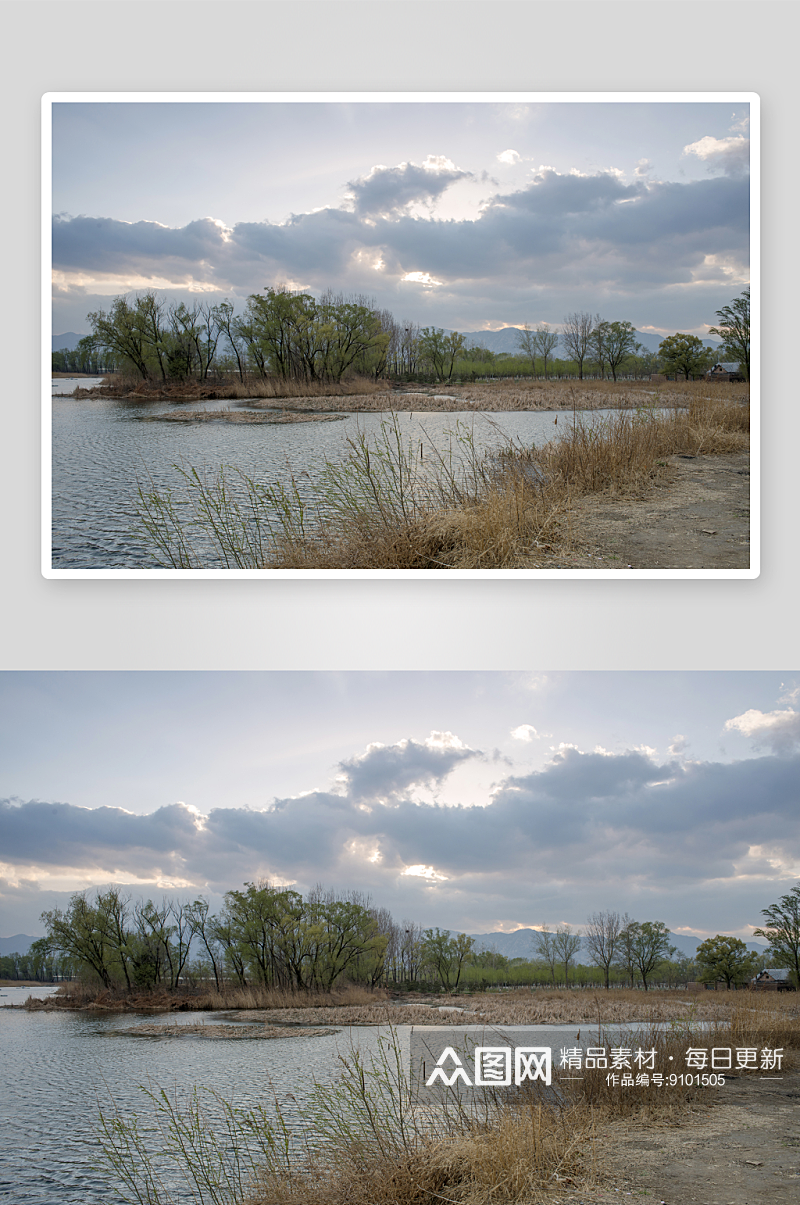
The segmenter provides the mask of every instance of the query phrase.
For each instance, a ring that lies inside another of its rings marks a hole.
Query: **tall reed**
[[[556,438],[539,447],[524,447],[507,438],[485,453],[477,450],[472,429],[459,421],[451,432],[445,450],[404,436],[396,413],[370,438],[359,430],[341,461],[325,461],[313,492],[296,478],[270,485],[257,482],[239,470],[222,468],[211,474],[180,466],[187,497],[140,483],[138,517],[162,565],[191,569],[218,563],[227,568],[390,569],[500,568],[552,564],[552,554],[570,545],[568,516],[572,499],[587,494],[640,492],[668,471],[667,459],[673,454],[712,454],[745,450],[749,442],[749,409],[727,396],[692,394],[685,407],[665,410],[657,403],[596,421],[574,414]]]

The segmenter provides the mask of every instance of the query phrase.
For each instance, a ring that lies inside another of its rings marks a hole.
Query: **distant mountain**
[[[483,331],[461,332],[468,346],[477,346],[484,347],[495,353],[505,352],[513,354],[519,351],[518,345],[519,327],[505,327],[498,330],[492,331],[487,330]],[[656,352],[664,336],[637,331],[635,336],[637,341],[644,345],[649,351]],[[712,348],[717,348],[721,346],[720,341],[704,340],[705,345]],[[556,356],[564,356],[563,349],[559,346],[555,351]]]
[[[504,956],[511,959],[519,957],[529,959],[533,957],[533,943],[535,930],[527,927],[509,933],[495,932],[469,935],[474,938],[478,949],[492,949]],[[693,958],[698,946],[704,939],[698,936],[670,934],[670,943],[677,947],[680,953]],[[760,954],[768,948],[764,943],[748,942],[747,949]],[[457,936],[456,931],[451,931],[451,936]]]
[[[6,938],[0,938],[0,956],[12,954],[26,954],[32,943],[38,939],[29,935],[19,934],[14,936]]]
[[[505,327],[498,330],[492,331],[486,330],[482,331],[460,332],[463,336],[467,345],[483,347],[495,353],[501,352],[514,353],[518,351],[518,343],[519,329],[515,327]]]
[[[86,337],[86,333],[65,332],[67,333],[52,336],[52,351],[71,350],[75,350],[80,339]]]

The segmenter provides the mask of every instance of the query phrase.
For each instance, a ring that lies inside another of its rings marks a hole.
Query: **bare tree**
[[[559,336],[556,331],[552,331],[547,323],[542,323],[537,326],[533,336],[535,348],[537,352],[543,359],[545,380],[547,380],[547,363],[552,353],[557,346],[559,341]]]
[[[600,321],[599,315],[593,316],[586,312],[568,314],[564,321],[561,336],[562,343],[571,359],[575,360],[579,366],[579,378],[583,380],[583,363],[587,356],[594,327]]]
[[[537,332],[531,330],[527,323],[518,331],[517,340],[517,344],[520,351],[530,359],[534,375],[536,371],[537,339]]]
[[[553,947],[558,961],[563,964],[565,973],[565,986],[569,987],[568,978],[569,966],[581,945],[581,934],[580,930],[573,931],[570,925],[562,924],[557,927],[555,932],[552,936]]]
[[[610,967],[613,963],[621,932],[630,922],[628,915],[621,916],[618,912],[612,911],[594,912],[588,919],[584,935],[584,942],[591,961],[594,965],[602,968],[604,972],[605,988],[609,989]]]
[[[413,982],[419,978],[422,959],[422,926],[410,920],[403,920],[400,927],[402,931],[401,948],[401,962],[403,977],[407,982]]]
[[[553,984],[555,987],[555,965],[559,960],[554,941],[554,935],[545,928],[536,932],[533,939],[535,955],[549,965]]]

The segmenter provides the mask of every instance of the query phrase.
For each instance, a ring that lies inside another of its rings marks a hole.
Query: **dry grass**
[[[316,382],[303,382],[278,378],[253,378],[244,383],[234,379],[201,382],[193,380],[168,382],[154,380],[131,379],[113,375],[105,377],[105,384],[89,389],[78,387],[69,396],[79,399],[108,397],[122,400],[169,401],[232,400],[302,398],[320,400],[348,398],[377,393],[386,394],[386,383],[369,378],[354,377],[339,384]]]
[[[70,396],[80,399],[99,397],[139,400],[197,401],[218,399],[263,402],[284,398],[289,404],[286,408],[352,412],[552,411],[633,408],[649,406],[682,406],[700,398],[716,398],[723,403],[749,400],[749,386],[702,382],[594,381],[543,381],[510,379],[468,384],[457,382],[431,386],[393,386],[384,380],[356,377],[337,384],[286,380],[279,378],[253,378],[244,383],[237,380],[168,382],[133,380],[111,375],[104,378],[104,384],[88,390],[78,386]]]
[[[517,459],[530,460],[548,480],[575,494],[639,492],[667,465],[659,462],[674,454],[719,454],[743,451],[749,446],[749,408],[716,393],[713,397],[692,397],[687,407],[660,413],[653,410],[619,413],[600,425],[581,422],[568,425],[565,433],[542,448],[518,455]]]
[[[591,410],[600,408],[633,409],[650,406],[683,406],[699,398],[713,397],[723,402],[749,400],[749,386],[699,382],[597,381],[542,381],[509,379],[469,384],[459,382],[428,387],[399,386],[391,390],[376,390],[373,395],[358,398],[332,397],[324,399],[329,409],[347,411],[473,411],[478,412]]]
[[[559,495],[551,486],[532,487],[528,473],[510,465],[502,472],[492,471],[479,491],[470,495],[462,492],[429,510],[420,507],[405,516],[378,512],[363,512],[361,516],[343,515],[341,523],[322,522],[316,530],[307,528],[299,540],[293,532],[290,538],[277,539],[271,568],[339,568],[412,569],[489,568],[511,567],[538,550],[543,556],[552,549],[558,532],[555,522],[561,512]]]
[[[414,501],[402,508],[372,501],[385,495],[388,475],[412,478],[416,467],[400,460],[396,465],[383,456],[378,477],[369,459],[377,451],[356,443],[339,479],[345,484],[348,474],[374,480],[373,494],[361,488],[362,505],[341,507],[314,526],[295,527],[282,539],[278,537],[270,568],[473,569],[512,568],[521,564],[546,567],[553,554],[570,547],[569,509],[573,499],[587,494],[638,495],[669,473],[668,458],[676,454],[715,454],[741,451],[749,447],[749,408],[716,389],[712,396],[688,395],[689,405],[682,409],[621,411],[601,423],[580,420],[565,423],[561,435],[539,448],[507,447],[496,460],[478,461],[474,448],[462,477],[456,480],[450,471],[441,475],[438,492],[431,491],[424,502]]]
[[[735,1047],[755,1047],[759,1049],[784,1049],[789,1052],[785,1064],[791,1067],[800,1063],[800,996],[797,992],[775,993],[736,993],[730,1005],[727,1018],[714,1027],[713,1034],[715,1045]]]
[[[158,1111],[163,1135],[186,1179],[210,1191],[194,1200],[242,1201],[244,1205],[473,1205],[525,1205],[562,1199],[562,1192],[589,1191],[615,1172],[597,1155],[600,1147],[613,1152],[620,1125],[637,1128],[680,1125],[718,1100],[716,1089],[693,1084],[641,1084],[625,1088],[608,1080],[606,1069],[586,1069],[578,1080],[572,1070],[559,1071],[557,1050],[552,1088],[534,1082],[505,1099],[446,1101],[422,1108],[408,1082],[396,1038],[382,1043],[375,1061],[365,1063],[356,1050],[341,1059],[340,1079],[318,1087],[300,1111],[302,1129],[290,1132],[279,1110],[272,1121],[261,1109],[245,1114],[215,1097],[213,1103],[223,1106],[224,1128],[217,1139],[196,1093],[185,1110],[163,1093],[149,1094]],[[643,1008],[653,1008],[653,1023],[633,1026],[613,1042],[635,1051],[654,1051],[654,1071],[684,1070],[687,1047],[719,1045],[800,1049],[797,997],[766,997],[751,993],[709,993],[705,1002],[683,992],[513,992],[485,1001],[498,1023],[526,1022],[534,1005],[549,1009],[546,1019],[570,1019],[591,1026],[633,1011],[641,1022]],[[171,1200],[169,1196],[144,1195],[141,1186],[155,1183],[136,1125],[118,1115],[102,1118],[107,1161],[128,1185],[139,1185],[138,1201]],[[697,1028],[698,1010],[703,1003],[725,1020],[715,1027]],[[690,1005],[667,1030],[654,1026],[654,1018],[665,1019],[675,1005]],[[424,1011],[422,999],[403,1015]],[[428,1010],[437,1022],[442,1014]],[[328,1009],[326,1021],[338,1010]]]
[[[24,1007],[32,1009],[51,1008],[86,1008],[108,1011],[165,1012],[173,1011],[270,1010],[290,1020],[286,1015],[291,1010],[312,1010],[327,1016],[332,1009],[353,1008],[376,1005],[376,1001],[388,1000],[388,993],[381,988],[371,989],[349,984],[331,992],[292,991],[255,985],[244,988],[231,985],[219,993],[215,988],[199,987],[174,993],[161,989],[128,991],[123,987],[104,989],[78,982],[62,984],[57,993],[43,1002],[29,997]]]
[[[488,1125],[466,1128],[435,1140],[416,1135],[404,1145],[387,1142],[352,1143],[332,1152],[333,1159],[314,1159],[302,1166],[279,1175],[265,1175],[243,1205],[434,1205],[442,1201],[460,1205],[488,1205],[495,1202],[531,1202],[552,1198],[552,1187],[587,1186],[594,1181],[593,1119],[589,1110],[579,1106],[557,1110],[543,1109],[540,1103],[532,1102],[527,1106],[503,1110]]]
[[[142,416],[141,421],[152,422],[192,423],[201,422],[221,422],[241,424],[274,425],[313,422],[341,421],[346,416],[317,413],[304,413],[284,410],[279,414],[274,412],[260,413],[249,410],[223,410],[192,411],[181,410]]]
[[[174,1024],[148,1024],[110,1031],[112,1036],[184,1038],[195,1037],[207,1040],[239,1040],[246,1039],[269,1040],[282,1038],[327,1036],[336,1031],[328,1028],[307,1028],[292,1026],[271,1026],[263,1024]]]
[[[737,1010],[763,1007],[759,994],[736,992],[635,991],[631,990],[596,991],[540,990],[518,989],[513,991],[456,997],[458,1011],[451,1011],[455,1002],[446,997],[412,1000],[403,1004],[389,1000],[381,1004],[366,1004],[323,1008],[310,1006],[266,1009],[258,1012],[258,1019],[303,1024],[327,1023],[341,1026],[404,1025],[469,1025],[480,1023],[499,1026],[518,1025],[626,1025],[649,1026],[663,1021],[683,1026],[688,1017],[695,1021],[726,1023]],[[771,1007],[778,1016],[786,1015],[790,1023],[798,1008],[798,995],[787,993],[774,996]]]
[[[281,1177],[266,1175],[245,1205],[431,1205],[441,1200],[467,1205],[513,1202],[523,1205],[551,1199],[558,1189],[588,1190],[614,1173],[599,1157],[596,1138],[612,1137],[620,1124],[650,1131],[653,1126],[678,1125],[716,1102],[717,1088],[699,1085],[643,1083],[627,1088],[608,1080],[607,1069],[584,1069],[579,1079],[574,1071],[555,1071],[552,1091],[534,1084],[480,1123],[462,1118],[462,1127],[432,1138],[416,1132],[411,1142],[382,1144],[367,1136],[364,1141],[331,1148]],[[698,1000],[691,999],[692,1014],[667,1028],[637,1025],[613,1044],[654,1053],[654,1068],[666,1076],[674,1068],[678,1074],[686,1069],[685,1053],[689,1046],[720,1046],[784,1049],[791,1055],[800,1049],[800,1020],[797,1000],[740,993],[709,994],[708,1011],[728,1012],[727,1022],[711,1028],[696,1029]],[[593,1005],[607,995],[618,996],[616,1017],[644,993],[553,993],[550,1015],[591,1025]],[[649,1003],[663,1020],[678,993],[654,993]],[[506,1000],[505,1022],[528,1020],[518,1002]],[[582,1009],[564,1008],[570,995]]]

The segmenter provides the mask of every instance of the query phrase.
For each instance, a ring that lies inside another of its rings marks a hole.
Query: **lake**
[[[18,1205],[116,1205],[122,1199],[109,1190],[107,1180],[94,1166],[98,1160],[98,1109],[113,1097],[123,1113],[139,1115],[146,1132],[151,1108],[138,1085],[188,1092],[195,1084],[214,1089],[236,1104],[249,1107],[270,1101],[272,1087],[291,1122],[313,1079],[328,1084],[337,1075],[339,1054],[347,1054],[353,1043],[366,1053],[376,1050],[383,1027],[346,1028],[322,1037],[267,1040],[209,1041],[201,1038],[115,1037],[113,1031],[144,1023],[191,1024],[221,1020],[218,1013],[178,1013],[167,1017],[73,1011],[35,1012],[0,1008],[0,1065],[3,1069],[3,1090],[0,1096],[0,1198]],[[528,1026],[533,1044],[551,1045],[555,1061],[560,1046],[576,1046],[576,1026]],[[0,1005],[22,1003],[31,993],[42,998],[55,989],[0,988]],[[411,1026],[398,1027],[401,1044],[407,1047]],[[591,1030],[582,1027],[582,1045],[594,1043]],[[620,1028],[608,1026],[609,1038]],[[185,1189],[181,1200],[191,1200]]]
[[[288,482],[293,474],[306,498],[312,497],[324,459],[339,460],[347,454],[347,440],[362,431],[369,437],[379,434],[387,413],[349,414],[339,421],[297,423],[281,425],[214,422],[179,423],[145,421],[154,415],[187,408],[193,410],[248,409],[247,402],[167,403],[53,397],[53,439],[52,566],[58,569],[159,568],[159,562],[135,519],[139,485],[186,494],[178,465],[214,472],[222,465],[235,466],[260,483]],[[485,412],[398,412],[397,419],[404,441],[445,452],[458,425],[473,433],[476,446],[486,450],[509,438],[528,444],[545,442],[571,421],[571,412],[560,412],[557,427],[554,412]],[[53,382],[53,392],[66,392],[92,382],[60,379]],[[592,422],[602,419],[608,411],[593,411]],[[219,562],[209,561],[209,567],[225,567]]]

